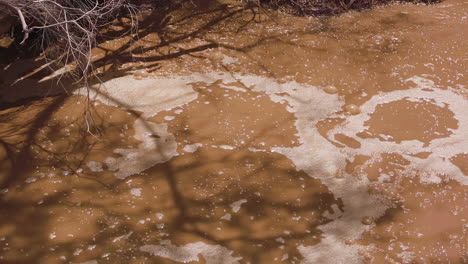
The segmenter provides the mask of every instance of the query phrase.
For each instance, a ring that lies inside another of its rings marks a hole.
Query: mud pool
[[[184,8],[163,19],[148,15],[145,19],[164,26],[165,30],[156,30],[153,22],[143,22],[142,37],[135,41],[126,38],[104,43],[94,50],[95,61],[111,57],[100,69],[102,82],[94,84],[91,89],[71,87],[68,95],[54,86],[57,76],[26,75],[39,66],[27,60],[3,66],[2,82],[15,85],[8,89],[2,86],[0,93],[3,102],[15,102],[40,94],[40,89],[47,89],[52,96],[2,109],[0,115],[0,263],[70,263],[79,264],[124,263],[206,263],[210,264],[259,263],[377,263],[466,263],[468,259],[468,155],[467,24],[468,2],[449,0],[436,5],[396,5],[358,13],[354,12],[331,18],[300,18],[270,11],[253,16],[253,11],[232,3],[214,6],[199,12]]]

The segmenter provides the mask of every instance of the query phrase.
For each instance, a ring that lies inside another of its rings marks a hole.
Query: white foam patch
[[[134,125],[135,133],[134,138],[141,141],[137,149],[125,149],[121,148],[114,150],[114,153],[121,155],[117,158],[110,157],[105,160],[105,162],[110,171],[114,171],[115,176],[120,179],[133,175],[150,168],[158,163],[162,163],[167,161],[177,154],[177,144],[173,135],[167,132],[167,124],[157,124],[139,119],[137,119]]]
[[[234,64],[238,64],[239,62],[238,60],[232,57],[225,55],[224,55],[221,62],[223,63],[221,64],[227,65]]]
[[[135,138],[143,142],[135,149],[117,149],[113,152],[122,156],[118,158],[110,157],[104,161],[111,171],[115,171],[116,177],[123,179],[127,177],[138,173],[155,165],[166,161],[177,154],[176,149],[176,144],[174,136],[167,133],[167,128],[165,124],[155,124],[144,120],[155,115],[161,111],[171,109],[185,104],[197,98],[198,94],[192,89],[191,83],[194,79],[190,77],[170,78],[146,78],[142,80],[135,80],[132,75],[113,79],[108,81],[94,86],[89,91],[90,98],[100,101],[108,105],[134,110],[142,112],[141,118],[135,122]],[[88,89],[84,87],[75,91],[74,94],[84,95],[88,95]],[[165,120],[171,120],[176,117],[168,116]],[[150,136],[155,132],[159,138]]]
[[[369,226],[362,225],[361,219],[366,216],[377,217],[383,215],[387,207],[378,196],[368,194],[367,189],[368,183],[367,179],[358,180],[348,176],[343,179],[338,179],[334,176],[345,167],[346,154],[342,152],[320,135],[316,128],[316,123],[320,120],[342,110],[343,100],[335,94],[328,94],[321,89],[317,87],[291,82],[280,84],[271,79],[255,76],[238,76],[234,79],[241,81],[244,87],[250,87],[254,91],[267,93],[273,102],[286,102],[288,111],[292,112],[297,119],[295,123],[299,138],[300,146],[291,148],[272,148],[273,151],[283,154],[293,161],[298,171],[302,170],[310,176],[321,180],[337,198],[342,198],[344,206],[344,212],[335,212],[338,217],[333,222],[317,227],[324,232],[324,237],[320,243],[314,246],[301,246],[297,248],[304,257],[301,263],[361,263],[361,258],[358,253],[358,246],[352,246],[344,244],[347,239],[357,239],[364,231],[369,230]],[[229,76],[223,76],[224,82],[232,82]],[[223,86],[228,90],[231,86]]]
[[[136,110],[142,112],[144,118],[152,117],[161,111],[170,109],[187,103],[197,98],[197,94],[192,88],[189,81],[185,78],[148,78],[141,80],[136,80],[131,76],[125,76],[109,80],[109,81],[93,86],[90,92],[90,98],[99,100],[108,105],[117,106],[126,109]],[[83,87],[74,92],[76,94],[87,95],[87,88]]]
[[[331,208],[333,212],[331,213],[328,211],[326,211],[322,214],[327,218],[333,220],[340,218],[342,216],[342,212],[341,211],[336,204],[332,204],[331,207]]]
[[[209,245],[202,242],[191,243],[183,246],[178,246],[174,245],[168,240],[164,240],[158,245],[146,245],[139,247],[140,251],[148,253],[152,255],[170,259],[177,262],[187,263],[200,260],[198,256],[200,253],[204,258],[207,264],[237,264],[241,258],[232,256],[233,252],[219,245]]]
[[[231,90],[241,92],[247,92],[248,90],[244,88],[239,87],[232,85],[220,84],[219,83],[220,87]],[[226,94],[225,96],[227,96]]]
[[[241,199],[241,200],[231,203],[230,206],[233,212],[236,213],[241,209],[242,204],[247,203],[247,200],[245,199]]]
[[[99,172],[103,171],[103,168],[101,163],[94,161],[89,161],[85,164],[89,167],[91,171],[95,172]]]
[[[228,213],[226,214],[220,218],[223,220],[230,221],[232,217],[231,214]]]
[[[373,97],[361,106],[361,114],[348,117],[344,123],[329,131],[327,136],[333,140],[335,134],[341,133],[360,142],[361,146],[359,149],[344,148],[344,150],[348,156],[357,155],[371,155],[381,152],[394,152],[402,154],[407,159],[411,162],[411,167],[421,168],[428,172],[420,175],[422,181],[436,183],[440,182],[440,178],[436,176],[443,174],[464,185],[468,184],[468,178],[464,176],[460,168],[450,162],[449,158],[458,154],[464,150],[468,149],[468,117],[467,113],[468,105],[468,101],[461,95],[455,93],[450,90],[444,90],[439,87],[431,80],[416,76],[405,80],[414,83],[418,86],[412,89],[382,93]],[[367,128],[364,124],[375,110],[378,105],[403,99],[418,102],[430,101],[430,102],[443,107],[447,104],[449,110],[455,114],[455,118],[458,122],[458,129],[450,130],[452,134],[444,138],[437,138],[432,141],[425,147],[423,142],[416,140],[406,140],[399,143],[388,141],[382,141],[377,138],[369,138],[363,139],[355,135]],[[412,156],[421,152],[431,152],[428,158],[422,159]]]
[[[359,246],[345,244],[344,240],[357,238],[371,227],[362,224],[361,219],[366,216],[377,218],[382,215],[388,207],[382,197],[368,194],[367,187],[369,183],[365,177],[359,180],[349,177],[341,179],[334,178],[335,174],[344,168],[346,157],[352,157],[361,151],[365,154],[376,152],[394,151],[399,152],[410,151],[416,153],[421,151],[422,144],[415,142],[400,144],[383,142],[371,139],[365,141],[359,150],[351,149],[340,150],[333,146],[322,137],[315,128],[316,121],[327,116],[341,109],[341,101],[331,98],[318,89],[312,89],[313,97],[306,93],[301,97],[301,101],[286,97],[291,110],[297,117],[296,126],[302,145],[295,148],[274,148],[274,150],[288,156],[295,164],[298,170],[303,170],[309,175],[322,181],[337,198],[342,198],[344,205],[344,212],[339,218],[318,228],[324,232],[324,237],[320,243],[314,246],[301,246],[297,248],[304,257],[302,263],[363,263],[358,253]],[[468,131],[466,124],[467,115],[461,116],[468,108],[463,97],[449,91],[439,90],[431,92],[422,90],[424,88],[436,88],[430,82],[417,78],[415,83],[424,87],[378,95],[365,104],[360,115],[348,117],[344,127],[333,131],[335,134],[339,132],[351,136],[363,129],[362,125],[356,127],[356,124],[362,124],[379,103],[386,102],[412,96],[417,97],[426,96],[442,103],[448,103],[450,110],[455,113],[459,122],[459,128],[450,138],[433,140],[427,150],[449,157],[465,148],[467,137],[463,135],[463,131]],[[436,161],[432,159],[424,160],[413,158],[413,164],[422,168],[427,168],[432,161],[431,168],[447,172],[460,181],[462,176],[451,163],[440,158]],[[391,145],[386,149],[385,144]]]
[[[206,73],[208,74],[199,73],[188,76],[174,77],[178,80],[172,83],[205,82],[211,84],[221,79],[224,83],[221,87],[234,90],[244,90],[232,85],[225,84],[240,82],[242,86],[268,95],[273,102],[287,103],[287,110],[293,113],[297,119],[295,124],[301,146],[293,148],[274,148],[273,151],[284,154],[293,161],[298,170],[303,170],[310,176],[321,180],[337,198],[343,198],[345,210],[340,218],[326,225],[319,227],[325,233],[321,243],[312,247],[300,247],[304,257],[304,263],[313,263],[317,259],[323,260],[323,263],[358,263],[360,259],[355,246],[349,246],[343,243],[346,239],[355,238],[370,227],[361,225],[361,218],[365,216],[377,217],[383,214],[386,208],[378,198],[368,194],[367,189],[368,182],[364,180],[359,181],[349,178],[337,180],[334,175],[345,166],[345,155],[319,134],[315,126],[318,121],[341,110],[344,101],[335,94],[328,94],[318,87],[291,82],[281,84],[272,79],[264,77],[249,75],[240,75],[218,72]],[[240,210],[242,200],[232,205],[233,212]]]
[[[77,263],[75,264],[98,264],[98,261],[96,260],[91,260],[89,261],[88,261]]]
[[[113,243],[117,242],[121,240],[125,240],[129,238],[133,233],[133,231],[130,232],[124,235],[117,237],[112,240]]]
[[[260,149],[249,147],[248,150],[252,152],[266,152],[268,151],[264,149]]]
[[[202,144],[198,143],[193,144],[184,146],[183,150],[186,152],[192,153],[198,150],[198,148],[202,146]]]
[[[132,188],[130,191],[130,193],[134,196],[141,196],[141,193],[142,189],[140,188]]]
[[[157,213],[156,216],[159,220],[162,220],[164,218],[164,214],[162,213]]]
[[[339,263],[354,264],[358,264],[362,263],[358,254],[357,254],[359,247],[355,246],[345,245],[339,237],[334,237],[336,238],[329,239],[326,243],[322,241],[321,243],[315,246],[311,247],[307,247],[302,245],[298,246],[298,251],[304,258],[301,262],[301,264],[314,264],[318,263],[331,264]]]
[[[318,87],[291,82],[281,84],[272,79],[258,76],[216,72],[198,73],[187,76],[179,76],[169,79],[149,79],[137,81],[130,77],[108,83],[106,91],[133,109],[141,111],[146,118],[160,112],[188,102],[198,97],[189,84],[197,82],[213,83],[223,79],[222,88],[236,90],[251,90],[267,94],[272,101],[287,104],[285,108],[296,116],[295,124],[300,145],[292,148],[273,148],[272,151],[280,153],[292,160],[298,170],[302,170],[310,176],[321,180],[336,197],[343,200],[344,212],[334,207],[333,221],[317,228],[324,232],[321,243],[313,246],[299,246],[298,249],[304,258],[301,263],[361,263],[362,260],[358,253],[359,245],[346,245],[345,240],[358,238],[363,232],[370,229],[373,225],[363,225],[361,221],[363,217],[377,218],[384,214],[388,206],[382,197],[368,193],[369,180],[365,177],[358,179],[344,173],[345,178],[336,178],[336,174],[342,172],[346,164],[345,160],[361,152],[366,153],[392,151],[401,153],[407,151],[411,153],[421,152],[422,143],[414,141],[399,144],[371,139],[361,140],[361,149],[339,149],[319,134],[316,125],[318,121],[327,117],[337,117],[334,113],[342,110],[343,100],[337,94],[328,94]],[[345,124],[333,130],[331,134],[339,132],[354,138],[355,133],[363,129],[363,123],[378,104],[407,97],[416,98],[423,97],[432,99],[439,103],[448,103],[459,122],[459,127],[450,138],[433,140],[427,150],[437,152],[426,159],[410,159],[419,167],[428,167],[455,175],[461,171],[457,168],[436,156],[441,154],[445,157],[459,153],[463,145],[466,149],[466,138],[462,131],[468,131],[466,115],[460,116],[467,107],[466,102],[461,96],[446,90],[438,90],[431,81],[420,77],[411,79],[418,87],[413,89],[382,94],[375,96],[362,106],[360,114],[347,117]],[[168,240],[158,245],[147,245],[140,248],[142,251],[181,262],[198,261],[198,254],[202,254],[208,263],[237,263],[238,258],[232,258],[231,252],[220,246],[213,246],[198,242],[179,247],[172,245]],[[135,137],[143,142],[137,149],[115,151],[122,154],[123,158],[111,160],[107,165],[114,169],[121,179],[169,159],[175,153],[175,141],[172,136],[168,154],[162,157],[154,153],[159,144],[151,144],[140,130]],[[248,201],[244,199],[231,204],[232,212],[238,212],[242,204]],[[196,151],[199,145],[185,145],[184,150],[188,152]],[[227,84],[241,82],[242,88]],[[101,100],[107,100],[102,95],[95,95]],[[106,101],[117,106],[116,102]],[[460,177],[452,176],[460,181]],[[159,99],[165,99],[160,104]]]
[[[235,147],[227,145],[220,145],[219,148],[227,150],[231,150],[235,149]]]

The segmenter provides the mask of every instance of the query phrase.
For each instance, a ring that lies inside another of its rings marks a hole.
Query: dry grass
[[[15,37],[19,43],[18,47],[30,50],[34,48],[44,52],[44,56],[49,59],[50,65],[60,66],[72,64],[75,69],[73,73],[81,80],[85,79],[92,67],[91,60],[91,49],[96,46],[97,39],[101,34],[101,30],[109,25],[117,16],[123,12],[131,13],[133,18],[137,11],[136,6],[131,4],[130,0],[0,0],[0,8],[4,10],[3,18],[7,15],[15,19],[12,26],[16,29]]]

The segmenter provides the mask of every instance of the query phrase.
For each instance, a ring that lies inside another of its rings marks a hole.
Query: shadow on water
[[[117,179],[104,165],[104,172],[90,167],[87,162],[96,160],[103,165],[114,149],[136,147],[140,142],[132,138],[135,130],[125,127],[141,118],[139,113],[114,98],[106,98],[122,108],[92,105],[82,98],[61,95],[43,99],[5,105],[0,122],[1,142],[5,153],[2,163],[0,212],[2,216],[0,232],[0,258],[3,263],[76,263],[98,258],[100,263],[155,263],[171,263],[170,260],[154,257],[139,251],[138,247],[145,244],[159,244],[160,239],[170,239],[176,246],[199,241],[224,246],[251,263],[273,263],[284,258],[297,262],[302,258],[297,251],[298,245],[313,245],[320,241],[322,233],[316,227],[330,221],[324,214],[335,214],[334,207],[342,209],[342,205],[319,180],[312,179],[302,172],[297,172],[290,161],[280,154],[254,153],[245,148],[237,151],[199,149],[197,153],[181,155],[124,180]],[[168,21],[158,13],[150,14],[151,19],[142,22],[140,33],[117,49],[105,50],[105,57],[94,62],[98,68],[114,61],[122,64],[138,60],[136,55],[155,49],[165,48],[190,38],[198,37],[224,21],[246,10],[241,8],[230,9],[224,4],[212,10],[189,15],[174,22],[184,25],[198,16],[209,16],[213,18],[189,33],[182,34],[166,31]],[[3,88],[32,86],[36,90],[45,89],[56,95],[56,79],[38,82],[51,73],[44,69],[14,84],[17,75],[24,75],[23,65],[13,64],[2,73]],[[154,63],[222,46],[239,51],[247,50],[255,46],[233,47],[213,42],[186,49],[178,48],[163,55],[144,57],[141,61]],[[135,41],[156,32],[160,39],[159,45],[127,51]],[[101,81],[129,73],[118,70],[110,76],[106,72],[99,76]],[[131,195],[131,189],[140,189],[139,195]],[[233,203],[245,200],[234,210]],[[150,125],[145,125],[148,132],[153,133]],[[29,65],[34,69],[43,62]]]
[[[94,60],[93,65],[95,69],[103,67],[104,74],[95,74],[100,71],[94,72],[91,84],[128,74],[128,70],[116,70],[121,65],[127,63],[134,63],[143,62],[147,64],[140,68],[158,67],[158,62],[176,58],[209,49],[218,47],[218,43],[208,43],[185,49],[173,46],[182,43],[193,38],[202,37],[214,28],[228,20],[248,10],[253,10],[250,5],[229,6],[225,4],[214,4],[200,10],[192,7],[182,8],[184,14],[176,20],[171,13],[177,9],[171,8],[158,9],[144,12],[137,28],[133,29],[130,18],[123,18],[115,21],[114,25],[103,34],[107,40],[100,39],[101,44],[93,51],[103,55]],[[52,74],[51,67],[44,66],[50,64],[44,57],[30,57],[27,52],[16,53],[17,46],[12,45],[7,49],[0,50],[2,70],[0,74],[2,96],[1,100],[5,103],[25,98],[49,96],[66,91],[71,92],[77,85],[68,85],[75,82],[70,76],[58,76],[44,80],[40,80]],[[144,56],[148,51],[163,50],[164,52],[155,56]],[[105,45],[109,39],[115,44],[110,48]],[[186,29],[178,32],[172,30],[176,26]],[[156,37],[149,41],[144,40],[151,35]],[[10,94],[12,87],[16,88],[14,95]],[[11,104],[4,104],[2,108],[11,106]],[[147,45],[134,45],[140,42]],[[132,67],[132,72],[139,67]],[[10,100],[8,96],[13,96]]]
[[[83,125],[84,100],[52,98],[49,103],[40,107],[41,120],[48,123],[43,127],[33,124],[22,135],[20,127],[12,127],[9,131],[20,131],[15,137],[4,137],[9,150],[13,154],[11,174],[3,184],[9,184],[3,189],[0,209],[2,216],[0,243],[2,263],[73,263],[98,258],[100,263],[139,263],[145,262],[171,263],[166,259],[151,257],[138,250],[139,246],[146,244],[159,244],[160,240],[170,239],[177,246],[200,241],[224,246],[251,263],[274,263],[287,255],[290,260],[300,261],[301,257],[296,249],[298,245],[313,245],[321,240],[321,232],[316,227],[331,221],[323,215],[339,213],[334,211],[343,206],[319,180],[308,177],[305,173],[296,171],[290,161],[282,155],[248,151],[247,147],[236,150],[212,149],[204,146],[194,153],[185,153],[124,180],[117,179],[104,165],[104,171],[94,170],[85,163],[91,161],[104,162],[114,148],[136,146],[138,142],[132,142],[132,127],[125,131],[124,126],[139,118],[138,114],[103,105],[93,113],[94,125],[90,129]],[[134,188],[139,190],[137,195],[131,195]],[[70,109],[70,105],[75,105],[74,111],[58,109]],[[241,201],[237,210],[233,204]]]

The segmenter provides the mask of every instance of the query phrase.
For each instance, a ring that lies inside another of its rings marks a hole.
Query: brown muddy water
[[[415,5],[398,5],[330,18],[298,18],[270,11],[257,14],[236,4],[217,5],[196,12],[188,7],[162,19],[150,13],[143,22],[139,39],[124,38],[103,44],[94,51],[94,59],[111,58],[100,67],[102,83],[90,89],[69,89],[69,95],[53,96],[2,110],[0,128],[0,216],[0,263],[73,263],[90,264],[113,263],[206,263],[210,264],[259,263],[468,263],[468,153],[467,32],[468,2],[449,0],[433,6]],[[57,76],[27,75],[24,66],[38,67],[33,61],[21,60],[3,66],[1,95],[3,101],[11,102],[46,91],[53,95]]]

